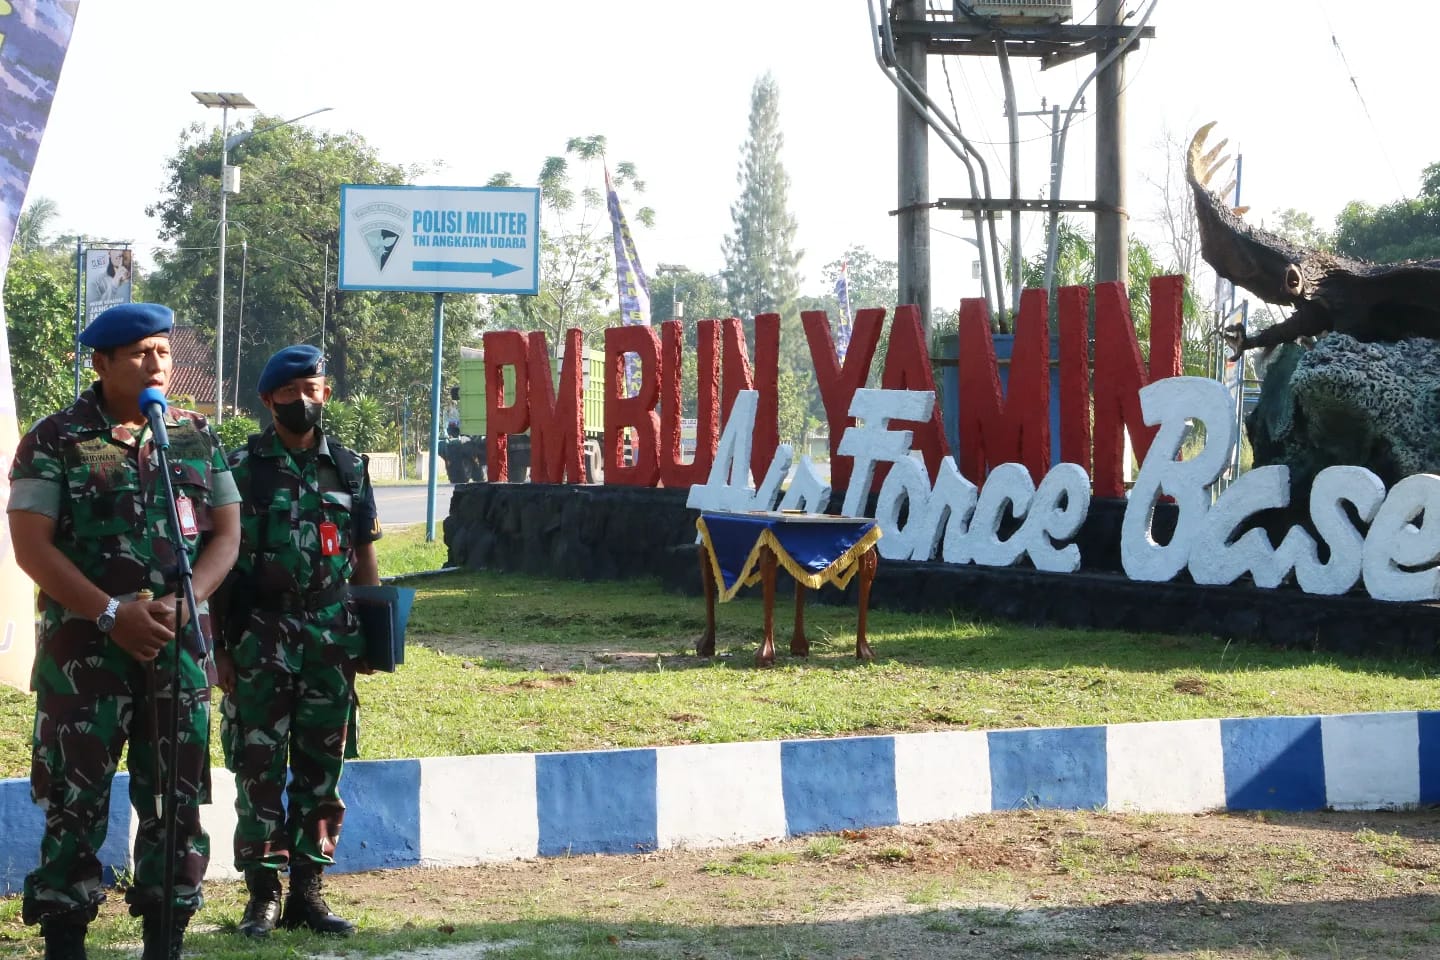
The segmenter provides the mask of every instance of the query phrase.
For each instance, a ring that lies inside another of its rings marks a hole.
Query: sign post
[[[443,306],[444,293],[435,292],[434,297],[432,362],[432,392],[431,403],[432,425],[429,441],[429,468],[427,473],[426,540],[432,543],[435,539],[435,507],[437,492],[437,476],[440,406],[440,399],[442,387],[442,353],[444,318]]]
[[[431,421],[427,486],[427,542],[435,539],[435,514],[442,380],[443,299],[445,292],[536,295],[539,288],[539,230],[540,192],[537,188],[356,185],[341,186],[339,289],[418,292],[434,294]]]

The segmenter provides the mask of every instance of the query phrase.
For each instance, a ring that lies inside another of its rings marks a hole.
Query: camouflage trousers
[[[346,809],[339,795],[339,782],[348,746],[353,743],[354,661],[342,645],[322,641],[319,628],[306,626],[276,649],[269,644],[271,656],[260,656],[258,644],[243,642],[231,650],[236,669],[236,693],[222,698],[221,738],[227,768],[235,774],[237,826],[234,839],[235,867],[242,872],[255,867],[282,868],[295,861],[332,865]]]
[[[111,786],[124,746],[128,740],[129,795],[138,820],[134,851],[134,880],[126,896],[133,914],[162,904],[165,834],[154,797],[164,789],[155,782],[157,755],[144,671],[137,663],[130,674],[130,692],[99,697],[38,691],[32,750],[31,793],[46,817],[38,867],[25,878],[22,913],[25,923],[38,923],[45,915],[80,910],[92,912],[105,898],[102,891],[103,869],[99,856],[109,825]],[[192,913],[203,905],[202,882],[209,860],[209,839],[201,824],[199,806],[210,799],[209,757],[209,690],[182,690],[178,729],[175,887],[174,908]],[[172,698],[162,694],[155,702],[161,739],[160,757],[168,753]]]

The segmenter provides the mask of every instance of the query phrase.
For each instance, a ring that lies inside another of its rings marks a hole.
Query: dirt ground
[[[334,878],[332,898],[407,917],[419,927],[565,917],[614,925],[608,940],[625,954],[712,960],[743,956],[835,958],[944,957],[1190,958],[1211,960],[1296,958],[1421,960],[1440,956],[1440,812],[1161,816],[1025,811],[920,827],[901,827],[778,841],[738,848],[623,857],[594,856],[513,862],[475,868],[393,871]],[[499,945],[478,943],[433,953],[434,960],[483,956]]]
[[[725,651],[724,635],[720,639],[720,652],[713,656],[696,656],[693,637],[683,651],[679,642],[671,652],[633,651],[592,643],[567,643],[561,646],[550,643],[511,643],[506,640],[490,640],[473,636],[444,636],[432,635],[425,638],[425,643],[455,656],[467,656],[492,665],[502,664],[518,671],[597,671],[601,669],[635,672],[652,671],[659,662],[666,669],[683,669],[689,666],[703,666],[729,658],[741,658],[744,665],[752,664],[757,645],[745,646],[742,652]]]
[[[453,656],[472,658],[492,665],[501,664],[517,670],[576,671],[604,669],[626,671],[654,671],[658,663],[669,669],[703,666],[736,655],[723,650],[712,658],[703,658],[693,655],[693,643],[686,653],[672,651],[664,652],[617,649],[611,646],[580,643],[563,645],[547,644],[525,644],[467,636],[427,635],[423,641]],[[753,652],[748,652],[744,657],[753,658]]]

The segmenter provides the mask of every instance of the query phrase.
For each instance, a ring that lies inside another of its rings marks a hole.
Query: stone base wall
[[[1084,567],[1076,574],[1043,573],[1027,567],[997,568],[939,563],[882,561],[874,584],[871,607],[920,612],[943,612],[1036,625],[1209,635],[1238,640],[1359,655],[1432,657],[1440,647],[1440,603],[1393,603],[1373,600],[1359,592],[1341,597],[1312,596],[1293,588],[1262,589],[1245,582],[1223,587],[1195,585],[1183,577],[1161,584],[1128,580],[1121,571],[1119,545],[1125,500],[1095,499],[1078,538]],[[702,591],[694,544],[696,511],[684,507],[688,491],[621,487],[520,484],[472,484],[456,487],[444,531],[451,565],[584,580],[655,578],[668,590],[698,595]],[[817,593],[816,602],[853,604],[857,584],[844,591],[827,588]],[[1156,537],[1164,541],[1173,529],[1174,513],[1163,503],[1157,508]],[[790,578],[781,576],[778,589],[788,594]],[[831,512],[840,512],[838,493]]]
[[[444,539],[448,549],[448,565],[584,580],[661,578],[675,551],[690,548],[686,569],[698,571],[693,552],[698,512],[685,507],[688,491],[595,485],[506,484],[474,483],[455,486],[449,515],[444,522]]]

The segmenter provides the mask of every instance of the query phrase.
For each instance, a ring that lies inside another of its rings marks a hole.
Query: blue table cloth
[[[873,519],[776,512],[730,513],[703,512],[696,525],[711,560],[712,573],[722,602],[732,599],[742,588],[761,581],[761,554],[767,547],[775,553],[779,563],[799,584],[814,590],[827,583],[843,589],[859,569],[858,560],[880,539],[881,531]]]

